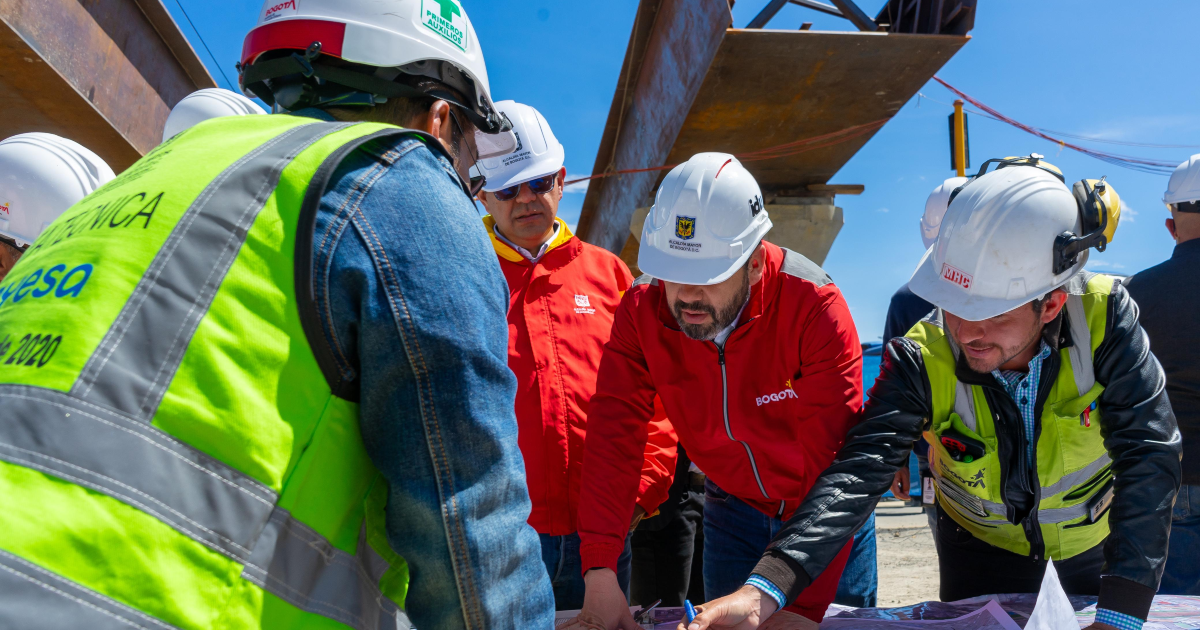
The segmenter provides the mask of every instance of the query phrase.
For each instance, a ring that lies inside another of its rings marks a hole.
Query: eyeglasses
[[[558,173],[552,173],[552,174],[499,190],[492,193],[499,201],[509,201],[515,198],[519,193],[522,185],[527,185],[532,193],[539,195],[544,195],[554,189],[557,181]]]

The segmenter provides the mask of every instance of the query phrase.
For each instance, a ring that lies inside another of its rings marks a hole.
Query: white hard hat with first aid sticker
[[[546,120],[539,111],[530,106],[507,100],[496,104],[497,109],[512,122],[514,133],[518,141],[518,149],[506,155],[481,160],[478,164],[479,171],[487,180],[482,190],[494,192],[557,172],[563,167],[565,159],[565,148],[559,143]]]
[[[638,267],[652,277],[671,282],[694,285],[712,285],[726,280],[742,267],[772,226],[766,210],[760,188],[754,178],[734,156],[722,153],[701,153],[671,170],[658,189],[654,205],[644,224],[639,250]]]
[[[1119,217],[1120,201],[1114,190],[1102,180],[1083,180],[1069,190],[1056,168],[1040,163],[1040,155],[1029,157],[987,161],[978,175],[957,190],[942,221],[937,241],[928,249],[908,286],[917,295],[956,316],[969,321],[980,321],[1001,315],[1059,288],[1085,267],[1092,246],[1102,250],[1111,239]],[[988,163],[1001,162],[1000,169],[985,174]]]
[[[954,190],[966,183],[968,179],[964,177],[954,177],[946,180],[933,191],[927,199],[924,213],[920,220],[920,225],[922,240],[926,249],[932,246],[937,238],[942,220],[947,210],[951,194]]]
[[[172,109],[164,126],[163,137],[164,142],[177,134],[205,121],[219,117],[253,115],[265,115],[266,113],[258,104],[243,95],[220,88],[207,88],[192,93],[185,97]]]
[[[73,141],[49,133],[25,133],[0,141],[0,235],[16,242],[18,248],[33,243],[44,229],[69,208],[115,177],[111,168],[93,152]]]
[[[331,96],[358,105],[371,105],[393,97],[426,95],[396,81],[401,76],[432,79],[460,93],[462,102],[457,102],[483,135],[498,134],[504,138],[489,138],[480,159],[511,152],[516,146],[515,137],[507,130],[508,124],[493,106],[484,56],[471,21],[460,0],[265,0],[256,26],[245,39],[240,67],[242,86],[272,105],[275,96],[267,84],[278,79],[302,74],[319,79],[323,85],[344,86],[347,91]],[[323,56],[375,68],[374,72],[322,63]],[[453,102],[458,97],[445,93],[437,97]]]

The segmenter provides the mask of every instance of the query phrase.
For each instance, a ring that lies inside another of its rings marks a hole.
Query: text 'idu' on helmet
[[[639,251],[638,267],[650,276],[671,282],[695,285],[712,285],[726,280],[742,267],[772,226],[765,207],[761,191],[755,179],[734,156],[722,153],[700,153],[670,171],[658,189],[654,205],[644,225]]]
[[[1061,286],[1083,268],[1088,258],[1085,250],[1074,266],[1058,274],[1053,272],[1057,238],[1065,232],[1080,233],[1080,213],[1074,196],[1064,183],[1049,171],[1030,166],[1012,166],[979,176],[963,187],[951,203],[942,222],[937,242],[926,253],[908,285],[914,293],[946,311],[969,321],[980,321],[1005,313],[1042,296]]]

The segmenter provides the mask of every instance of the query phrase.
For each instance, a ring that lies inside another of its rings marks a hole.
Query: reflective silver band
[[[146,422],[150,422],[195,332],[234,261],[258,215],[275,190],[284,169],[302,152],[324,137],[350,127],[351,123],[313,123],[290,129],[239,159],[211,182],[184,213],[139,282],[116,320],[84,367],[70,392],[77,397],[102,404]]]
[[[404,628],[408,618],[378,590],[378,579],[389,566],[365,542],[365,533],[356,556],[331,546],[321,535],[275,506],[276,496],[269,488],[151,426],[60,392],[24,386],[0,385],[0,460],[38,470],[115,498],[151,515],[194,540],[245,565],[244,577],[304,611],[329,617],[360,630]],[[86,625],[68,624],[60,627],[91,627]]]
[[[1065,475],[1057,482],[1048,486],[1043,486],[1041,496],[1045,499],[1070,490],[1086,482],[1111,465],[1112,461],[1109,455],[1105,453],[1081,470]]]
[[[41,471],[116,498],[151,515],[210,548],[244,563],[248,559],[256,539],[275,507],[277,496],[271,489],[152,426],[107,409],[52,390],[22,386],[0,385],[0,408],[5,410],[0,426],[0,459]]]
[[[127,630],[131,628],[150,630],[178,630],[176,626],[170,625],[5,551],[0,549],[0,628],[24,629],[45,628],[75,628],[93,630]]]

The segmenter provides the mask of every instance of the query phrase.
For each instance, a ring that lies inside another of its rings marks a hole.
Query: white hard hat
[[[265,0],[256,26],[245,38],[240,67],[242,87],[271,104],[277,103],[290,110],[317,105],[370,105],[395,97],[434,96],[461,106],[478,129],[486,133],[501,133],[508,126],[494,108],[483,53],[474,29],[460,0]],[[322,63],[322,55],[368,67],[358,68]],[[436,86],[448,86],[459,93],[453,94]],[[434,88],[420,81],[435,80]]]
[[[1182,203],[1200,201],[1200,154],[1192,156],[1177,167],[1171,176],[1163,200],[1167,205]]]
[[[947,179],[932,192],[927,199],[924,213],[920,221],[921,236],[926,250],[936,241],[941,223],[949,205],[951,193],[956,189],[962,186],[969,180],[965,177],[956,177]]]
[[[73,141],[49,133],[25,133],[0,141],[0,235],[16,241],[17,247],[24,247],[33,242],[47,226],[72,206],[115,177],[110,167],[93,152]]]
[[[951,201],[936,242],[926,253],[908,285],[914,293],[950,313],[969,321],[979,321],[1005,313],[1044,295],[1061,286],[1082,269],[1088,258],[1088,249],[1084,249],[1075,257],[1067,257],[1068,266],[1059,273],[1054,273],[1060,247],[1059,239],[1064,233],[1081,234],[1082,222],[1079,204],[1072,192],[1055,174],[1038,167],[1015,165],[976,177]]]
[[[182,99],[171,111],[166,122],[163,133],[164,142],[181,132],[209,119],[229,116],[262,115],[267,114],[259,105],[245,96],[220,88],[206,88],[192,93]]]
[[[563,167],[565,156],[564,148],[557,140],[548,123],[539,111],[530,106],[509,100],[496,103],[497,109],[511,121],[518,143],[516,151],[503,156],[480,160],[478,164],[479,171],[487,180],[482,190],[493,192],[557,172]]]
[[[694,285],[712,285],[726,280],[744,265],[772,225],[765,208],[761,191],[755,179],[734,156],[722,153],[701,153],[671,170],[658,189],[654,205],[644,224],[639,250],[638,267],[652,277],[671,282]]]

